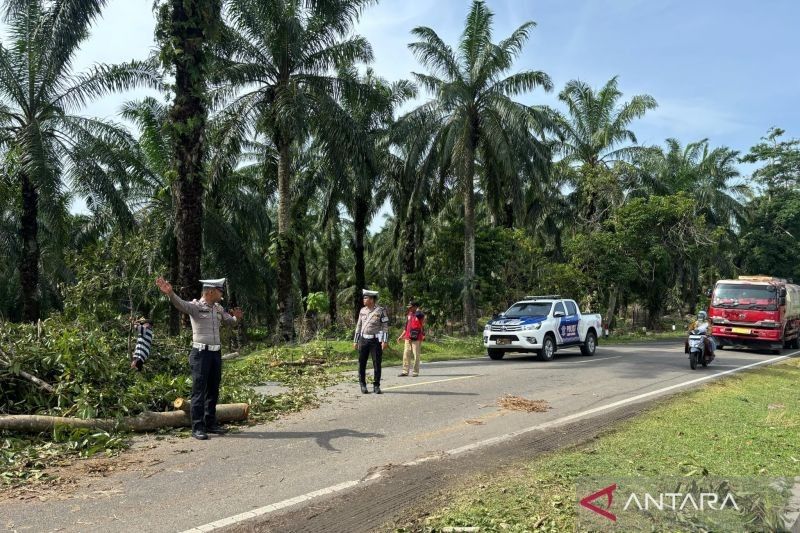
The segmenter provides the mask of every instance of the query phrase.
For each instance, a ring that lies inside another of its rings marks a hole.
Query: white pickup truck
[[[486,324],[483,335],[483,342],[491,359],[496,360],[502,359],[506,352],[537,352],[541,360],[547,361],[552,360],[558,349],[573,346],[580,346],[582,354],[588,356],[594,355],[598,342],[602,322],[600,314],[582,314],[574,300],[561,298],[557,295],[549,296],[531,296],[514,304],[504,313]]]

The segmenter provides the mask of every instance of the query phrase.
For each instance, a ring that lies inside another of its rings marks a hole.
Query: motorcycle
[[[690,332],[685,347],[685,352],[689,354],[690,367],[692,370],[696,369],[699,363],[705,368],[715,357],[715,352],[714,348],[711,344],[715,342],[713,338],[708,335],[708,328],[707,324],[703,324]]]

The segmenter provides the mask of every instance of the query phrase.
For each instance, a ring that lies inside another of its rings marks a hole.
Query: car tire
[[[506,352],[503,350],[489,348],[488,350],[487,348],[488,355],[491,360],[502,360]]]
[[[547,334],[544,338],[542,342],[542,348],[539,353],[539,359],[543,361],[551,361],[554,357],[556,349],[555,339],[551,334]]]
[[[597,345],[597,336],[595,332],[590,330],[587,334],[585,341],[581,347],[581,351],[582,355],[587,356],[593,356],[595,353]]]

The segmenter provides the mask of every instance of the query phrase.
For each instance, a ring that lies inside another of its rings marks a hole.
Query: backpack
[[[418,341],[422,333],[422,324],[421,319],[423,315],[419,312],[417,315],[411,318],[411,326],[409,330],[409,339],[412,341]]]

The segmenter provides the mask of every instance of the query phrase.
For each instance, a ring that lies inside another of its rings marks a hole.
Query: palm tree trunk
[[[355,290],[353,304],[353,319],[357,320],[359,311],[362,307],[362,299],[361,290],[366,286],[365,275],[365,260],[364,256],[367,214],[368,207],[366,201],[359,198],[355,199],[354,220],[354,235],[353,250],[355,261]]]
[[[511,201],[507,201],[504,205],[504,214],[503,227],[510,229],[514,228],[515,219],[514,212],[514,206]]]
[[[291,341],[295,338],[292,290],[293,286],[292,277],[293,240],[291,234],[291,177],[290,142],[283,140],[278,143],[279,155],[278,178],[278,229],[277,248],[278,270],[278,286],[279,334],[284,341]]]
[[[304,316],[307,316],[307,298],[309,294],[309,290],[306,257],[305,250],[301,245],[298,249],[298,269],[300,289],[302,300],[302,307],[304,311]]]
[[[609,290],[609,298],[607,310],[605,316],[603,317],[605,326],[608,330],[612,330],[614,327],[614,322],[617,305],[618,295],[619,290],[616,285],[612,284]]]
[[[178,335],[180,330],[180,313],[174,305],[169,305],[168,329],[169,335],[174,336]],[[170,279],[177,280],[179,276],[178,259],[177,246],[175,241],[171,239],[170,248],[170,256],[169,260],[170,272]]]
[[[201,291],[201,285],[199,281],[201,277],[200,263],[202,255],[202,222],[203,212],[202,197],[203,189],[200,176],[196,176],[190,181],[182,181],[178,183],[178,190],[176,222],[176,235],[178,258],[178,283],[180,296],[184,299],[197,298]],[[179,167],[183,166],[179,162]]]
[[[329,307],[329,313],[331,324],[335,324],[337,317],[338,272],[338,265],[340,250],[340,244],[337,231],[334,227],[332,223],[328,223],[328,237],[326,240],[327,281],[326,285]]]
[[[22,248],[19,263],[19,269],[22,294],[22,321],[35,322],[40,318],[39,271],[40,250],[38,244],[38,192],[26,173],[21,173],[22,211],[21,215],[20,238]]]
[[[174,159],[177,173],[176,232],[178,259],[178,278],[179,292],[184,299],[197,296],[202,288],[199,281],[201,271],[203,204],[203,162],[205,154],[205,132],[207,115],[206,96],[206,72],[208,61],[205,41],[211,30],[219,21],[221,8],[219,2],[204,0],[171,0],[170,23],[170,41],[175,69],[175,96],[169,116],[174,147]]]
[[[464,276],[463,299],[463,329],[466,334],[474,334],[477,330],[474,289],[475,279],[475,216],[474,179],[474,157],[475,151],[473,145],[466,155],[465,174],[463,178],[464,194]]]
[[[410,278],[416,271],[416,252],[417,248],[416,231],[416,221],[413,216],[409,216],[405,223],[405,227],[403,233],[404,240],[402,250],[402,266],[403,300],[406,302],[415,296],[411,293],[410,286]]]

